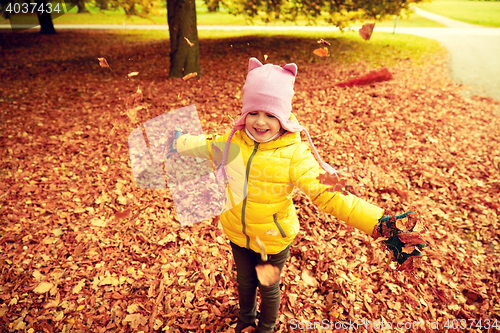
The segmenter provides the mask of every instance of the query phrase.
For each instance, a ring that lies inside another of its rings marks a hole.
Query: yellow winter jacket
[[[311,198],[324,212],[332,215],[372,236],[375,225],[383,215],[384,210],[351,194],[345,195],[338,192],[327,192],[329,186],[320,184],[317,178],[320,173],[320,167],[307,145],[301,141],[299,133],[287,133],[272,141],[264,143],[258,143],[251,139],[243,129],[236,132],[231,141],[230,156],[240,155],[244,163],[241,168],[233,168],[228,164],[229,185],[226,194],[231,194],[231,199],[235,205],[220,215],[220,221],[225,233],[233,243],[260,253],[260,249],[255,241],[257,235],[265,245],[268,254],[277,254],[286,248],[293,240],[299,232],[299,222],[292,199],[293,188],[296,186]],[[215,137],[215,143],[210,136],[201,135],[195,136],[187,134],[179,137],[177,141],[177,150],[180,154],[194,156],[201,158],[211,158],[212,152],[210,148],[213,142],[223,152],[229,133]]]

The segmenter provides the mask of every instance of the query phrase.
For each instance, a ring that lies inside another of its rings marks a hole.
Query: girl
[[[215,143],[224,148],[221,165],[216,175],[225,179],[228,186],[228,192],[242,184],[241,200],[234,202],[233,196],[231,206],[220,215],[220,222],[230,241],[236,266],[240,313],[235,331],[239,332],[249,326],[257,327],[254,322],[257,315],[256,292],[259,287],[262,301],[257,331],[261,333],[274,332],[280,304],[279,274],[276,283],[267,285],[258,279],[256,266],[263,264],[260,254],[264,246],[268,256],[266,264],[271,264],[280,275],[289,254],[290,244],[299,232],[299,223],[292,200],[293,190],[295,186],[307,194],[322,210],[371,235],[385,211],[351,194],[327,191],[332,187],[319,183],[320,168],[331,174],[336,173],[333,168],[322,161],[306,129],[300,125],[291,112],[294,82],[297,74],[297,65],[293,63],[280,66],[269,64],[263,65],[257,58],[250,58],[245,85],[243,87],[243,104],[241,116],[234,124],[230,132],[215,138]],[[209,137],[184,134],[175,140],[177,152],[193,155],[204,141],[210,141]],[[237,170],[226,164],[233,149],[240,149],[235,154],[241,154],[244,162],[244,170]],[[305,132],[311,148],[300,140],[300,131]],[[395,246],[399,248],[394,255],[403,254],[396,236]],[[393,228],[391,224],[385,220],[386,227]]]

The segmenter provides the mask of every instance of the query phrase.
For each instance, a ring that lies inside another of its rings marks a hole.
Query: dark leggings
[[[240,247],[231,242],[232,251],[237,270],[237,281],[239,298],[240,314],[239,319],[247,323],[251,323],[255,320],[257,306],[256,301],[257,287],[259,287],[261,298],[260,318],[259,319],[258,330],[262,333],[266,333],[273,332],[278,317],[278,313],[280,306],[280,281],[270,286],[264,286],[260,284],[257,277],[255,267],[259,264],[263,264],[260,254],[248,249]],[[286,249],[279,253],[274,255],[268,255],[268,263],[279,268],[281,274],[284,265],[290,254],[290,244]]]

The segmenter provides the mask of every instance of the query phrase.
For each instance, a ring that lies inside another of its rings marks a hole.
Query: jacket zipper
[[[277,214],[276,212],[273,216],[274,220],[274,222],[279,230],[280,233],[283,238],[287,237],[286,236],[286,235],[283,229],[279,223],[278,224],[277,218]]]
[[[248,180],[250,169],[251,163],[253,158],[257,152],[258,147],[260,143],[254,141],[255,143],[254,149],[248,161],[246,171],[246,176],[244,186],[244,197],[242,209],[242,231],[243,233],[246,237],[246,248],[249,249],[250,247],[250,239],[248,235],[246,234],[245,213],[246,209],[248,185]]]

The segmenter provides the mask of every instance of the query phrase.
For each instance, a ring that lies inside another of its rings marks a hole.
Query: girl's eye
[[[252,115],[256,115],[258,113],[254,112],[251,112],[248,114]]]
[[[266,115],[271,118],[275,118],[276,117],[270,114]]]

